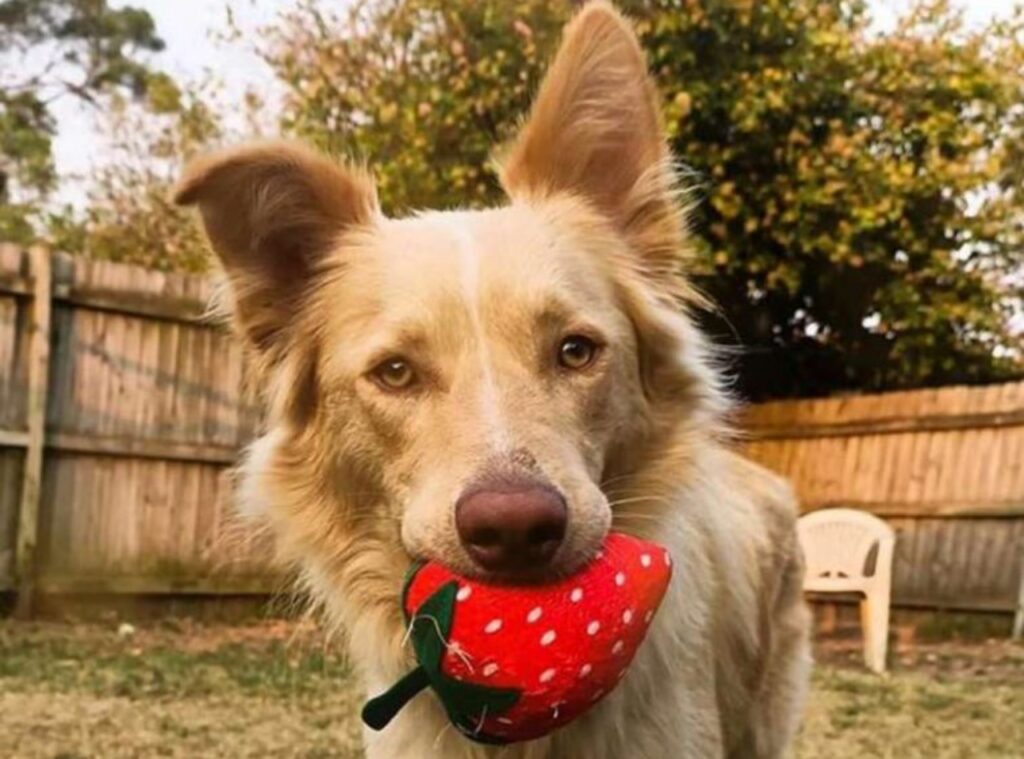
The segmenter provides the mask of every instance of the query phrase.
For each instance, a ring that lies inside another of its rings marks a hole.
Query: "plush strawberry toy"
[[[486,584],[464,578],[433,562],[412,567],[402,597],[411,642],[420,665],[382,695],[370,700],[363,709],[363,721],[373,729],[382,729],[411,698],[430,685],[459,731],[477,742],[497,744],[536,739],[574,720],[610,692],[622,678],[642,642],[671,578],[671,558],[662,547],[614,532],[594,559],[574,576],[546,585],[513,586]]]

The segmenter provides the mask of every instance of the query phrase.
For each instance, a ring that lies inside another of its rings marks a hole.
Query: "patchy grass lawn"
[[[30,759],[83,759],[94,757],[358,757],[357,695],[345,687],[349,669],[312,626],[275,622],[239,627],[202,627],[179,622],[158,624],[119,634],[116,627],[0,622],[0,755]],[[947,644],[920,648],[901,659],[893,675],[880,679],[858,668],[854,651],[823,650],[796,758],[1001,759],[1024,758],[1024,648],[1003,643],[968,646]]]
[[[897,665],[893,673],[882,678],[847,663],[823,663],[816,668],[812,690],[796,753],[800,759],[822,758],[853,759],[1024,759],[1024,648],[1003,643],[974,646],[927,646],[910,667]]]

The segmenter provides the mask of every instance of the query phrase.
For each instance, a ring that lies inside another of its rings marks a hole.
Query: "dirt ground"
[[[137,757],[249,757],[358,758],[358,694],[350,687],[347,665],[311,623],[266,622],[241,626],[215,626],[178,622],[153,623],[135,628],[118,623],[86,625],[1,622],[0,627],[0,756],[30,759],[69,759]],[[1024,759],[1024,646],[991,640],[974,644],[948,643],[915,646],[895,657],[893,672],[882,678],[862,670],[854,642],[820,646],[812,693],[795,758],[881,759]]]

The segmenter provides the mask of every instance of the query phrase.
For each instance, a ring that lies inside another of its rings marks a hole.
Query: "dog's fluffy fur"
[[[370,176],[291,143],[263,143],[214,154],[191,165],[178,191],[178,202],[197,204],[227,275],[235,322],[253,348],[268,415],[267,431],[249,451],[242,490],[244,507],[268,518],[286,555],[296,560],[309,589],[344,630],[367,692],[377,694],[411,666],[398,600],[403,575],[414,556],[438,559],[465,573],[480,573],[460,545],[453,522],[454,503],[467,484],[496,472],[526,473],[549,482],[566,496],[570,527],[550,571],[568,573],[592,555],[611,527],[663,543],[678,561],[674,582],[646,642],[621,686],[583,718],[543,740],[502,748],[476,746],[452,729],[432,696],[419,696],[385,731],[365,735],[370,759],[503,757],[527,759],[692,759],[781,756],[797,724],[808,672],[806,611],[801,598],[802,563],[794,532],[794,499],[784,482],[732,452],[723,418],[727,405],[700,334],[686,314],[696,300],[684,278],[686,239],[675,182],[644,57],[629,25],[607,3],[589,4],[571,23],[525,127],[498,158],[509,204],[490,211],[430,212],[395,221],[381,216]],[[602,347],[592,364],[570,373],[554,361],[558,344],[568,334],[585,334]],[[383,387],[374,367],[399,356],[416,372],[408,388]]]

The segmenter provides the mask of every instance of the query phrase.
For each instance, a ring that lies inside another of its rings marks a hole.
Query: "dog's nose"
[[[486,570],[506,573],[542,569],[549,563],[564,538],[568,519],[566,501],[555,489],[543,484],[525,484],[504,488],[480,489],[464,494],[456,504],[456,526],[460,539],[473,560]]]

